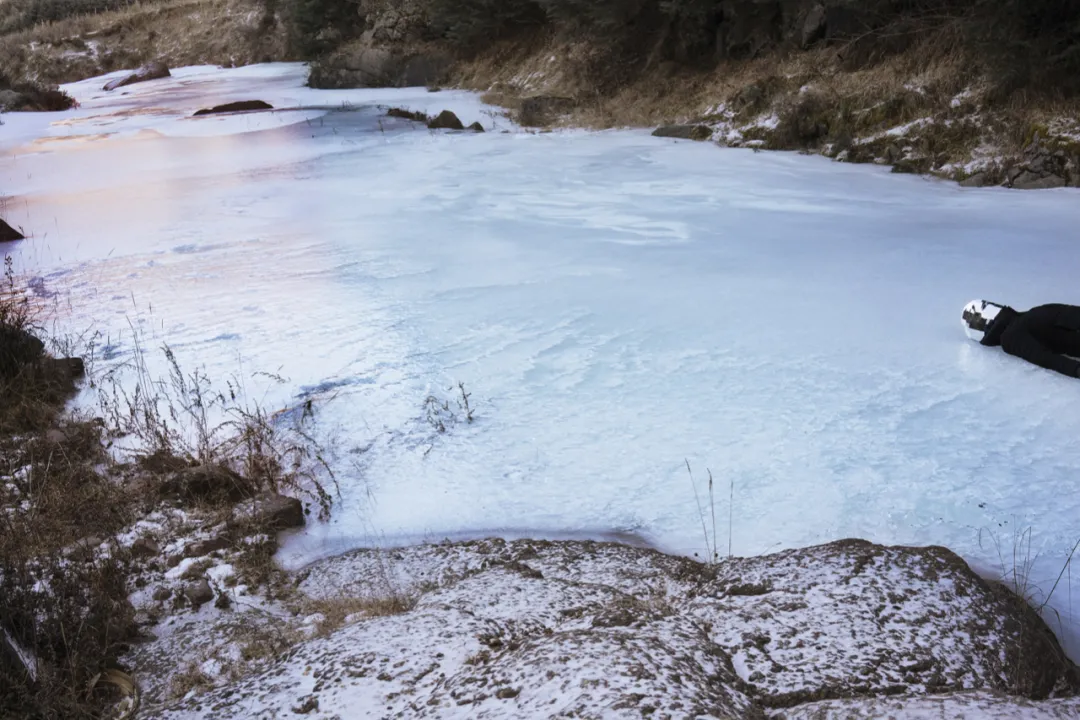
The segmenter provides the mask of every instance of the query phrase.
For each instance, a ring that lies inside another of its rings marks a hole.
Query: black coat
[[[1080,307],[1061,304],[1048,304],[1035,307],[1022,313],[1005,306],[987,329],[981,344],[989,346],[1000,345],[1006,353],[1022,358],[1041,367],[1074,377],[1080,377],[1080,361],[1067,356],[1080,357]]]

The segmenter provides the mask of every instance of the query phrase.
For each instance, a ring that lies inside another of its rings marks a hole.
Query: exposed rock
[[[10,242],[25,239],[24,235],[17,231],[2,219],[0,219],[0,242]]]
[[[960,187],[975,188],[983,187],[988,184],[988,176],[986,172],[977,172],[959,182]]]
[[[443,78],[451,64],[451,58],[440,53],[404,53],[398,50],[376,45],[362,43],[344,47],[330,57],[313,64],[309,76],[309,86],[319,88],[413,87],[435,84]]]
[[[667,125],[656,128],[651,135],[659,137],[685,139],[689,140],[700,141],[708,140],[712,134],[712,130],[709,126],[703,125]]]
[[[14,111],[22,107],[26,102],[26,97],[22,94],[10,89],[0,89],[0,111]]]
[[[1056,175],[1047,175],[1043,176],[1038,173],[1030,171],[1024,171],[1012,180],[1011,186],[1016,189],[1028,190],[1057,188],[1063,187],[1067,184],[1065,179]]]
[[[195,116],[246,111],[255,111],[273,109],[273,106],[261,100],[249,100],[245,101],[238,101],[224,104],[205,109],[201,109],[192,114]]]
[[[192,605],[197,607],[214,599],[214,593],[207,580],[204,578],[184,585],[184,595]]]
[[[943,548],[883,547],[854,539],[754,558],[730,558],[711,566],[649,550],[607,543],[486,540],[386,550],[363,550],[320,562],[308,569],[297,590],[315,598],[364,597],[392,571],[397,593],[422,595],[413,609],[351,623],[325,638],[300,643],[282,659],[237,682],[167,709],[158,718],[238,718],[250,711],[249,698],[258,696],[264,707],[289,707],[312,692],[311,677],[335,691],[320,695],[320,712],[347,716],[350,703],[378,703],[381,715],[438,718],[465,704],[475,717],[549,717],[551,698],[573,687],[567,708],[577,717],[605,717],[620,709],[637,718],[661,711],[680,717],[819,717],[802,711],[803,703],[833,703],[838,710],[820,717],[886,717],[896,707],[946,708],[934,717],[974,717],[953,711],[968,701],[993,703],[1004,717],[1068,717],[1080,704],[1072,700],[1035,703],[1052,691],[1065,698],[1077,689],[1076,672],[1044,622],[1022,599],[979,578],[958,556]],[[860,700],[884,712],[859,715]],[[525,557],[536,576],[515,569]],[[1043,709],[1063,714],[1033,715]]]
[[[552,96],[533,96],[522,99],[518,117],[519,122],[523,125],[537,127],[550,124],[560,115],[569,112],[576,106],[576,102],[571,98]]]
[[[826,9],[822,4],[818,4],[810,9],[803,23],[800,40],[801,47],[808,48],[815,43],[824,38],[826,30]]]
[[[251,523],[262,530],[269,531],[282,530],[303,526],[305,522],[305,516],[302,503],[298,499],[281,495],[265,495],[240,504],[236,509],[237,519]]]
[[[152,597],[153,601],[162,602],[172,597],[173,591],[172,589],[166,586],[158,586],[153,592]]]
[[[132,84],[171,76],[169,68],[163,63],[159,61],[152,61],[139,68],[134,72],[126,76],[109,81],[103,88],[105,91],[109,91]]]
[[[255,493],[252,484],[230,468],[217,464],[203,464],[181,470],[168,479],[164,487],[165,492],[190,500],[204,500],[221,499],[236,501],[250,497]]]
[[[229,548],[231,544],[228,538],[224,536],[218,536],[198,541],[186,547],[184,553],[184,557],[201,557],[209,554],[212,552]]]
[[[444,110],[438,116],[428,121],[428,128],[433,129],[463,130],[464,126],[458,117],[452,112],[448,110]]]
[[[3,324],[0,328],[0,379],[13,377],[26,367],[43,357],[44,349],[44,343],[28,331]]]
[[[401,108],[391,108],[386,112],[387,116],[399,118],[417,122],[428,123],[430,119],[426,114],[418,111],[412,111]]]
[[[52,428],[45,432],[44,438],[47,443],[53,445],[59,445],[68,441],[68,436],[62,429],[56,428]]]
[[[721,6],[722,18],[717,37],[717,51],[720,56],[738,59],[746,59],[753,58],[767,48],[781,41],[783,27],[780,3],[776,0],[726,0]]]
[[[486,131],[479,121],[477,121],[468,126],[468,129],[472,131],[478,133],[482,133]]]
[[[132,544],[130,551],[134,558],[147,558],[160,556],[162,552],[160,545],[152,538],[148,537],[141,537]]]
[[[85,364],[82,358],[77,357],[67,358],[52,358],[44,357],[38,362],[50,376],[60,379],[76,380],[85,376]]]

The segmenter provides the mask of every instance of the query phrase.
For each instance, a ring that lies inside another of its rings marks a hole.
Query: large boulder
[[[247,717],[252,696],[268,707],[284,707],[311,693],[314,676],[322,713],[348,717],[356,697],[376,697],[385,717],[443,718],[451,715],[494,718],[551,717],[722,717],[735,719],[841,717],[901,717],[908,705],[926,709],[926,717],[977,717],[961,710],[971,697],[1000,712],[992,717],[1065,717],[1080,704],[1043,700],[1053,690],[1060,698],[1076,693],[1076,670],[1037,613],[1017,596],[980,578],[957,556],[944,548],[883,547],[854,539],[758,557],[723,559],[711,565],[614,543],[490,540],[362,550],[314,563],[297,580],[297,591],[319,600],[368,599],[370,608],[330,635],[299,643],[287,654],[234,683],[182,701],[153,717],[191,720]],[[801,706],[832,700],[838,712],[799,713]],[[862,706],[877,708],[877,714],[857,712]]]
[[[464,130],[464,126],[458,117],[452,111],[444,110],[437,116],[428,122],[428,129],[434,129]]]
[[[134,72],[126,76],[109,81],[103,88],[106,91],[111,91],[115,89],[136,83],[167,77],[171,75],[169,68],[163,62],[157,61],[152,61],[139,68]]]

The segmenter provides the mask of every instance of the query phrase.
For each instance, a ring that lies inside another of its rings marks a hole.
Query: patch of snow
[[[950,107],[955,108],[960,108],[963,104],[974,96],[974,90],[969,88],[962,91],[955,96],[950,101]]]
[[[826,693],[869,695],[903,692],[888,702],[948,704],[952,697],[925,699],[935,685],[991,690],[1009,682],[1009,665],[996,659],[1021,630],[1008,627],[1008,610],[992,591],[945,551],[886,548],[840,543],[764,557],[723,560],[712,569],[683,559],[619,545],[491,540],[353,553],[314,564],[300,585],[302,591],[330,597],[379,586],[389,573],[401,584],[398,590],[421,595],[414,609],[402,614],[358,619],[325,637],[298,640],[285,657],[240,680],[175,705],[152,709],[162,719],[267,717],[306,698],[316,698],[320,717],[349,716],[360,708],[378,708],[379,717],[508,718],[561,716],[631,718],[659,710],[688,717],[759,717],[764,708],[800,704]],[[1054,708],[1053,704],[996,696],[1000,708]],[[194,629],[210,647],[228,626]],[[876,699],[869,697],[867,707],[886,707]],[[790,717],[810,717],[795,706]],[[769,717],[789,717],[778,709]]]

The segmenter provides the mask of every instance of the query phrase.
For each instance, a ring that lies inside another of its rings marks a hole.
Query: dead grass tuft
[[[417,597],[398,593],[391,594],[360,597],[340,596],[328,598],[309,599],[304,602],[302,612],[308,615],[319,614],[321,618],[316,625],[316,633],[320,636],[326,636],[347,624],[350,618],[354,618],[359,615],[365,618],[385,617],[410,612],[416,605]]]

